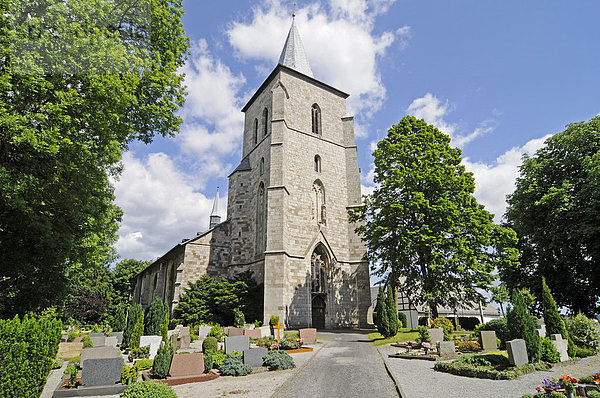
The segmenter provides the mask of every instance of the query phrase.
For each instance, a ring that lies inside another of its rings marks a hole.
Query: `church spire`
[[[218,214],[219,191],[219,187],[217,185],[217,190],[210,217],[210,220],[209,229],[211,229],[217,225],[221,223],[221,218]]]
[[[314,77],[310,66],[299,34],[295,25],[295,18],[294,18],[278,63],[281,65],[288,67],[311,77]]]

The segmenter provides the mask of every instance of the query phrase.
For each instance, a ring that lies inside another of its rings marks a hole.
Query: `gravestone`
[[[104,335],[104,333],[101,333],[95,332],[94,333],[90,333],[87,335],[91,338],[92,337],[103,337]]]
[[[150,346],[149,359],[153,359],[156,355],[162,341],[162,337],[160,336],[141,336],[140,341],[140,347],[149,346]]]
[[[262,336],[262,334],[260,330],[258,329],[244,329],[243,334],[244,335],[254,339],[260,339]]]
[[[553,344],[560,355],[560,362],[566,361],[569,360],[568,351],[568,341],[563,339],[561,334],[552,334],[550,337]]]
[[[243,360],[244,364],[247,364],[253,367],[259,367],[263,365],[263,357],[267,355],[268,349],[264,347],[258,347],[256,348],[247,349],[243,350]]]
[[[544,324],[538,324],[536,331],[541,338],[545,338],[546,336],[546,325]]]
[[[67,360],[81,355],[83,347],[83,343],[65,342],[60,342],[58,349],[57,358],[61,358]]]
[[[232,351],[236,351],[241,353],[245,350],[249,348],[249,336],[233,336],[231,337],[225,337],[225,353],[228,354],[232,352]]]
[[[179,341],[179,348],[182,349],[189,349],[190,347],[191,341],[191,337],[189,334],[187,335],[180,336]]]
[[[112,333],[117,339],[117,344],[122,344],[123,337],[123,333],[122,331],[120,332],[112,332]]]
[[[494,351],[498,349],[497,344],[496,334],[494,330],[490,331],[481,331],[480,334],[481,332],[482,349],[485,351]]]
[[[101,333],[90,333],[89,336],[95,348],[96,347],[101,347],[106,346],[105,339],[107,338]]]
[[[266,325],[268,326],[262,326],[258,328],[261,332],[261,337],[267,337],[271,336],[270,326]]]
[[[83,371],[82,372],[82,384],[87,387],[96,386],[109,386],[120,382],[124,359],[120,357],[114,357],[112,358],[101,358],[87,359],[82,362]]]
[[[508,354],[510,364],[516,366],[521,366],[528,363],[528,358],[526,346],[524,339],[514,339],[506,342],[506,346]]]
[[[93,347],[87,348],[82,349],[81,354],[81,364],[83,364],[85,360],[92,359],[109,358],[120,357],[120,351],[115,347]]]
[[[428,331],[430,336],[430,340],[432,345],[440,342],[444,340],[443,328],[439,327],[440,328],[436,328],[428,329]]]
[[[203,374],[205,369],[204,366],[204,355],[201,353],[187,353],[183,354],[177,354],[173,356],[169,373],[172,377],[193,376],[198,376]]]
[[[227,333],[228,337],[239,336],[243,336],[243,333],[244,329],[242,328],[229,328]]]
[[[299,329],[299,335],[300,339],[302,339],[304,343],[314,343],[316,340],[317,333],[317,329],[315,328],[302,328],[304,329]]]
[[[440,356],[443,358],[451,359],[457,357],[454,341],[441,341],[440,343],[439,350]]]
[[[198,335],[199,339],[203,339],[207,337],[213,327],[206,325],[200,325],[198,331]]]
[[[117,337],[115,336],[109,336],[105,338],[105,346],[112,347],[116,347],[117,345]]]

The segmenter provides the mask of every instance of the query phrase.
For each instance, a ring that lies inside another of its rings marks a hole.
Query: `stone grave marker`
[[[440,342],[444,340],[443,328],[439,327],[440,328],[436,328],[428,329],[428,330],[430,337],[431,344],[433,345]]]
[[[101,347],[106,346],[105,340],[106,336],[102,333],[90,333],[89,336],[91,340],[94,345],[94,347]]]
[[[67,360],[81,355],[83,347],[83,343],[65,342],[60,342],[57,355],[58,358],[62,358]]]
[[[123,332],[121,331],[119,332],[112,332],[112,333],[117,339],[117,344],[122,344],[123,336]]]
[[[439,349],[440,357],[450,359],[458,357],[457,356],[454,341],[441,341],[440,344]]]
[[[199,339],[203,339],[207,337],[210,332],[212,328],[213,327],[206,325],[201,325],[200,327],[199,325],[198,335]]]
[[[248,364],[253,367],[259,367],[263,365],[263,357],[267,355],[268,349],[264,347],[258,347],[256,348],[247,349],[243,350],[243,360],[244,364]]]
[[[239,336],[243,336],[243,333],[244,329],[242,328],[229,328],[227,334],[228,337]]]
[[[485,351],[494,351],[498,349],[497,344],[496,335],[495,331],[491,330],[493,331],[481,331],[480,334],[481,332],[482,349]]]
[[[258,328],[261,332],[261,337],[266,337],[271,336],[270,326],[266,325],[268,326],[262,326]]]
[[[150,350],[149,359],[153,359],[156,355],[162,341],[162,337],[160,336],[141,336],[140,341],[140,347],[149,346],[150,346]]]
[[[243,335],[247,336],[254,339],[260,339],[262,336],[262,334],[260,330],[258,329],[244,329],[243,331]]]
[[[507,342],[506,341],[506,345],[510,364],[516,366],[521,366],[528,363],[528,358],[526,346],[524,339],[515,339]]]
[[[124,359],[120,357],[113,357],[111,358],[99,358],[87,359],[82,362],[83,371],[82,372],[82,384],[87,387],[96,386],[109,386],[120,382]]]
[[[180,336],[179,341],[180,349],[188,349],[190,348],[191,340],[191,336],[189,335],[182,335],[184,336]]]
[[[301,328],[303,329],[299,329],[299,335],[300,339],[302,339],[304,343],[314,343],[316,340],[317,333],[317,329],[315,328]]]
[[[249,336],[234,336],[230,337],[225,337],[225,353],[229,355],[232,351],[236,351],[241,353],[245,350],[249,348]]]
[[[187,353],[183,354],[174,354],[169,372],[172,377],[193,376],[198,376],[203,374],[205,369],[204,366],[204,355],[201,353]]]
[[[116,347],[117,345],[117,337],[115,336],[109,336],[105,338],[105,346],[112,347]]]
[[[176,333],[172,333],[170,337],[170,341],[173,347],[175,352],[180,348],[180,341],[178,336]]]
[[[546,325],[544,324],[538,324],[536,331],[541,338],[545,338],[546,336]]]
[[[560,355],[560,360],[561,362],[569,360],[568,351],[568,341],[563,339],[561,334],[552,334],[550,337],[553,344]]]
[[[81,364],[83,364],[86,360],[90,359],[109,358],[120,357],[120,351],[115,347],[93,347],[87,348],[82,349],[81,354]]]

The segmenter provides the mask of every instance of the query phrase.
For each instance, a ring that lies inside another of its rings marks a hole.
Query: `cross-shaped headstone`
[[[280,338],[280,330],[283,330],[285,328],[284,326],[279,324],[279,321],[278,324],[273,326],[273,328],[277,330],[277,334],[276,341],[279,342]]]

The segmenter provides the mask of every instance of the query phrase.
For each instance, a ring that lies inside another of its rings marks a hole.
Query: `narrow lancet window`
[[[263,111],[263,136],[264,138],[267,134],[268,130],[268,111],[266,107]]]
[[[314,160],[314,168],[315,172],[320,173],[321,171],[321,159],[319,155],[315,155]]]
[[[265,163],[264,158],[261,158],[260,165],[260,175],[262,176],[264,173],[264,167]]]
[[[321,135],[322,134],[321,123],[321,111],[317,103],[313,104],[311,108],[312,122],[312,133],[317,135]]]
[[[254,127],[253,138],[254,146],[256,146],[258,142],[258,119],[255,119],[254,123]]]

